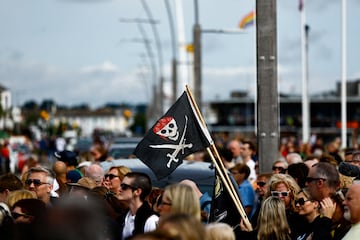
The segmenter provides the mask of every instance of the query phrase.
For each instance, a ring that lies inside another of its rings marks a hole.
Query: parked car
[[[169,184],[179,182],[185,179],[188,179],[194,181],[202,192],[208,192],[211,196],[213,190],[215,175],[215,170],[212,164],[207,162],[190,161],[186,160],[168,176],[162,179],[158,179],[149,167],[140,160],[136,158],[132,159],[121,159],[109,161],[101,162],[101,166],[102,166],[105,172],[112,166],[119,166],[123,165],[129,168],[133,171],[146,173],[151,178],[153,186],[163,188]]]
[[[115,159],[130,158],[134,158],[133,153],[138,143],[143,139],[139,137],[118,137],[111,140],[111,144],[108,150],[108,155],[114,158]]]

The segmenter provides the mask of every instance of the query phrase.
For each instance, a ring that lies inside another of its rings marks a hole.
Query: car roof
[[[151,178],[153,186],[163,188],[170,184],[179,182],[185,179],[193,180],[198,186],[201,192],[207,192],[211,195],[214,184],[215,172],[214,168],[212,164],[207,162],[192,161],[186,160],[168,176],[162,179],[158,179],[149,167],[140,160],[136,158],[131,159],[119,159],[108,161],[101,162],[102,167],[106,173],[110,167],[115,166],[125,166],[129,168],[135,172],[142,172],[147,174]]]

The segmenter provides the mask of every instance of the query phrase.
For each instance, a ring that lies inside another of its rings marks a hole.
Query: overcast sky
[[[145,34],[141,33],[137,24],[123,22],[118,19],[147,19],[147,14],[140,0],[0,0],[0,84],[11,90],[14,104],[22,104],[29,99],[39,102],[45,99],[54,99],[58,104],[73,105],[87,103],[94,108],[109,102],[145,103],[150,99],[154,73],[150,63],[155,64],[156,74],[163,73],[166,85],[170,82],[172,50],[169,22],[164,0],[145,0],[156,22],[155,26],[159,34],[163,64],[161,72],[159,64],[159,56],[151,24],[142,24]],[[254,93],[255,83],[255,27],[249,27],[244,34],[218,34],[202,33],[203,88],[203,101],[229,98],[230,92],[240,90]],[[306,14],[307,22],[310,27],[309,40],[309,88],[311,93],[335,89],[335,83],[341,79],[341,0],[306,1]],[[298,0],[277,0],[278,68],[279,91],[284,92],[301,94],[301,56],[300,33],[300,14],[298,10]],[[198,0],[199,8],[199,21],[203,29],[225,29],[236,28],[241,18],[255,8],[255,0]],[[360,54],[359,44],[360,40],[359,22],[360,0],[347,0],[347,77],[352,80],[360,77],[360,62],[357,58]],[[194,0],[182,0],[185,39],[188,44],[192,41],[192,27],[194,23]],[[175,22],[175,0],[168,0]],[[149,43],[149,48],[154,58],[150,59],[144,41],[145,35]],[[190,66],[190,58],[181,65]],[[184,77],[191,82],[191,73]]]

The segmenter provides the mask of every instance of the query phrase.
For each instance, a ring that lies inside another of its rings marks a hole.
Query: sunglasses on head
[[[266,184],[266,182],[264,182],[258,181],[257,184],[257,186],[262,187],[264,187]]]
[[[271,195],[275,197],[282,197],[280,196],[285,197],[289,196],[290,192],[290,191],[285,192],[287,191],[280,192],[276,191],[271,191]]]
[[[43,184],[48,184],[50,183],[43,182],[42,183],[40,179],[27,179],[26,181],[25,179],[25,184],[29,186],[33,183],[35,186],[39,186]]]
[[[125,191],[129,189],[135,190],[139,188],[123,183],[120,184],[121,189]]]
[[[301,206],[305,205],[306,201],[307,202],[312,200],[305,200],[304,198],[300,198],[296,200],[295,201],[295,205],[299,204]]]
[[[119,176],[112,174],[105,174],[104,176],[104,180],[105,179],[109,178],[111,180],[117,177],[119,177]]]

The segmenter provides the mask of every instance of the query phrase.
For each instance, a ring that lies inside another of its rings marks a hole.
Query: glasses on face
[[[111,180],[117,177],[119,177],[119,176],[112,174],[105,174],[104,176],[104,180],[105,179],[109,178]]]
[[[278,170],[278,171],[282,172],[286,170],[285,168],[276,166],[273,166],[272,169],[274,171]]]
[[[324,178],[320,178],[306,177],[305,181],[308,183],[315,181],[321,180],[326,181],[326,179]]]
[[[123,183],[120,184],[121,189],[125,191],[129,189],[135,190],[139,188]]]
[[[266,184],[266,182],[264,182],[258,181],[257,184],[257,186],[262,187],[264,187]]]
[[[304,198],[300,198],[296,200],[295,201],[295,205],[299,204],[301,206],[305,205],[306,201],[307,202],[312,200],[305,200]]]
[[[43,182],[42,183],[40,179],[27,179],[26,181],[25,179],[25,183],[28,187],[29,186],[33,183],[35,187],[36,186],[37,187],[43,184],[48,184],[50,183]]]
[[[281,192],[275,191],[271,191],[271,195],[275,197],[285,197],[289,196],[290,192],[291,191],[285,191]]]
[[[16,212],[12,212],[11,214],[14,220],[18,219],[19,217],[23,217],[27,218],[32,217],[30,215],[18,213]]]

